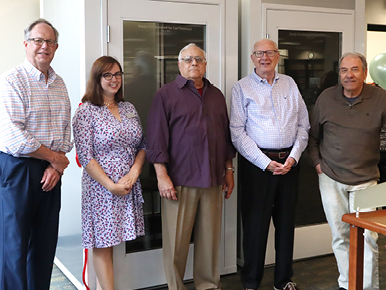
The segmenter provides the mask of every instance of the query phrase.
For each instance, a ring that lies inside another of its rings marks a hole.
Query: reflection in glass
[[[342,33],[336,32],[300,31],[290,30],[279,30],[279,39],[278,43],[279,49],[281,55],[278,67],[278,72],[291,76],[297,84],[307,106],[310,117],[317,98],[323,90],[338,83],[338,63],[341,52],[341,43]],[[326,222],[325,216],[322,206],[318,184],[318,178],[315,170],[310,164],[306,150],[299,162],[300,172],[299,190],[295,226],[302,226]]]
[[[190,43],[194,43],[205,50],[205,25],[148,22],[140,21],[123,21],[123,49],[124,53],[123,60],[123,69],[125,74],[124,81],[124,98],[135,106],[140,116],[143,127],[146,133],[148,114],[152,100],[157,90],[164,84],[173,81],[179,72],[177,63],[178,59],[178,54],[182,47]],[[145,163],[142,173],[140,177],[143,191],[145,224],[146,235],[133,241],[126,242],[126,253],[147,250],[162,247],[160,200],[154,168],[150,163]]]

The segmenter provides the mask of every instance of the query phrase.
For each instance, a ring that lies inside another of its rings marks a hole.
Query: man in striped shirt
[[[275,226],[275,241],[276,257],[274,283],[274,289],[292,290],[299,289],[291,280],[293,273],[292,266],[295,216],[295,208],[297,196],[298,170],[297,164],[303,151],[307,147],[309,125],[308,114],[306,106],[294,80],[290,77],[282,74],[276,73],[275,69],[280,57],[276,43],[267,39],[263,39],[255,44],[251,57],[255,67],[253,72],[235,84],[232,90],[230,127],[232,142],[241,155],[239,167],[239,175],[241,187],[241,208],[243,227],[244,266],[241,273],[242,282],[245,289],[258,289],[263,276],[267,238],[271,216]]]
[[[58,45],[58,32],[50,23],[43,19],[39,19],[26,28],[24,45],[26,52],[26,59],[23,63],[0,76],[0,216],[0,289],[5,290],[9,289],[48,290],[57,240],[61,189],[61,175],[69,163],[65,154],[72,149],[70,125],[71,109],[66,87],[61,77],[56,74],[50,65]]]

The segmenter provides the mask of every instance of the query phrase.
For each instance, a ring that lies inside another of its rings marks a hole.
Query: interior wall
[[[382,31],[367,31],[367,43],[366,56],[369,66],[372,59],[379,54],[386,53],[386,32]],[[373,0],[369,1],[366,1],[366,13],[365,11],[366,19],[366,27],[368,23],[369,24],[382,25],[386,25],[386,0]],[[366,82],[371,83],[373,82],[369,72],[367,77]]]
[[[0,3],[1,8],[0,11],[0,25],[1,23],[0,38],[6,42],[2,45],[0,57],[0,74],[23,62],[25,58],[25,52],[23,44],[24,36],[24,29],[31,23],[39,17],[39,8],[40,10],[39,0],[15,0],[11,1],[1,0]]]
[[[386,0],[372,0],[370,1],[366,1],[366,8],[365,12],[366,18],[366,24],[379,24],[386,25]]]
[[[75,0],[67,0],[65,1],[57,0],[42,1],[42,16],[51,22],[59,32],[59,46],[54,59],[51,65],[54,69],[65,81],[71,102],[72,110],[72,117],[81,99],[80,84],[80,28],[79,22],[80,6],[81,1]],[[81,201],[80,188],[81,169],[76,165],[75,158],[75,147],[67,156],[70,161],[70,165],[66,170],[62,179],[62,204],[60,216],[61,221],[66,221],[60,223],[59,235],[62,236],[80,234],[81,229],[80,222]]]

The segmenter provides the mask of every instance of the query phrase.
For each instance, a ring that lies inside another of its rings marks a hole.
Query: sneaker
[[[279,289],[274,286],[274,288],[273,286],[274,290],[299,290],[299,289],[296,285],[296,284],[292,282],[288,282],[283,288]]]

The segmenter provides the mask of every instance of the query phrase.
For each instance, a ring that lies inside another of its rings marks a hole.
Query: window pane
[[[124,94],[125,100],[133,104],[136,108],[138,112],[145,131],[146,133],[148,114],[152,100],[157,90],[164,84],[173,81],[179,72],[178,67],[178,54],[182,47],[190,43],[194,43],[205,50],[205,25],[149,22],[137,21],[123,21],[124,55],[123,69],[125,74],[124,81]],[[126,243],[126,251],[127,253],[158,248],[162,247],[160,200],[157,185],[157,181],[153,165],[146,162],[140,176],[143,192],[143,196],[145,201],[144,205],[145,227],[146,235],[135,240]]]

